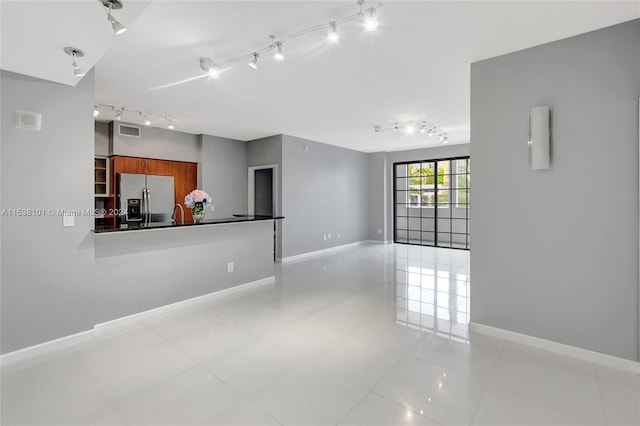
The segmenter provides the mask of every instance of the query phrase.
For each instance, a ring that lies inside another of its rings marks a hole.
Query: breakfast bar
[[[246,284],[255,284],[272,281],[274,276],[274,230],[276,222],[284,217],[266,216],[244,216],[239,215],[230,218],[212,219],[196,224],[155,223],[143,225],[94,229],[96,284],[95,291],[96,323],[101,324],[154,309]]]

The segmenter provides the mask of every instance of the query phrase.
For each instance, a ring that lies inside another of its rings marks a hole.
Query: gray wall
[[[146,231],[133,231],[95,235],[96,277],[96,293],[95,298],[96,324],[242,284],[274,276],[274,266],[272,252],[273,242],[272,221],[249,223],[229,224]],[[227,272],[227,262],[234,262],[234,272]]]
[[[94,124],[92,116],[94,101],[94,75],[92,70],[74,88],[8,72],[2,70],[0,74],[1,100],[1,205],[3,209],[33,208],[52,209],[93,209],[93,186]],[[1,352],[5,353],[68,335],[91,329],[93,325],[93,290],[94,252],[91,232],[93,218],[89,216],[75,217],[75,227],[62,228],[62,217],[48,214],[36,217],[16,217],[4,216],[0,217],[1,239]],[[42,131],[37,131],[14,128],[14,114],[16,109],[42,113]]]
[[[207,135],[201,135],[201,158],[200,162],[201,176],[200,188],[206,191],[212,197],[215,211],[207,211],[207,218],[223,218],[230,217],[234,214],[247,214],[247,150],[245,142]]]
[[[632,360],[638,360],[638,99],[640,95],[640,19],[560,41],[472,64],[471,71],[471,110],[474,230],[471,263],[473,282],[471,287],[472,321]],[[527,112],[539,104],[553,107],[553,166],[547,171],[533,171],[527,166]]]
[[[282,257],[287,257],[368,239],[368,195],[369,191],[368,154],[286,135],[282,135],[282,149],[283,178],[282,183],[282,213],[286,218],[282,224]],[[331,234],[331,239],[323,240],[324,234]]]
[[[200,136],[173,130],[151,127],[142,126],[138,124],[119,122],[113,121],[113,140],[109,155],[117,155],[150,158],[190,162],[199,162],[201,157]],[[139,138],[119,135],[119,124],[141,127],[141,137]]]

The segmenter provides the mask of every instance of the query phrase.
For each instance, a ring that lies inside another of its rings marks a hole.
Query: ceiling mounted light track
[[[229,65],[235,63],[249,61],[248,65],[252,68],[258,70],[257,64],[258,58],[265,53],[275,50],[274,59],[281,62],[285,57],[283,53],[283,45],[287,42],[314,32],[330,30],[327,36],[327,40],[332,43],[338,42],[340,38],[336,27],[353,21],[361,21],[366,31],[374,31],[378,26],[378,22],[374,16],[377,10],[384,6],[381,2],[364,10],[363,9],[366,0],[359,0],[356,4],[360,7],[358,12],[347,17],[300,30],[284,36],[279,39],[274,35],[269,36],[272,42],[263,49],[246,54],[216,61],[210,58],[200,58],[200,68],[213,77],[217,77],[220,71]],[[103,2],[108,0],[99,0]]]
[[[392,130],[405,132],[408,135],[412,135],[416,133],[416,129],[420,135],[425,135],[430,139],[433,135],[437,135],[439,140],[444,144],[448,144],[448,137],[447,133],[439,129],[435,126],[427,126],[425,121],[418,125],[415,121],[409,121],[407,122],[395,122],[393,126],[388,128],[383,128],[379,125],[374,125],[374,133],[379,133]]]
[[[78,58],[84,57],[84,52],[81,50],[74,47],[64,47],[64,52],[72,57],[72,64],[74,71],[74,77],[83,77],[85,74],[81,69],[76,60]]]
[[[112,10],[118,10],[123,8],[123,3],[119,0],[98,0],[107,10],[107,20],[111,23],[114,34],[119,35],[127,31],[127,27],[117,20],[112,16]]]
[[[100,109],[107,109],[112,111],[115,115],[114,119],[118,121],[125,121],[130,123],[143,124],[148,127],[151,126],[152,122],[151,118],[154,117],[165,122],[168,129],[173,130],[174,128],[174,124],[173,120],[163,115],[150,114],[140,111],[127,109],[124,107],[116,107],[116,106],[98,103],[94,107],[93,115],[96,117],[100,114]],[[130,117],[133,113],[134,117]]]

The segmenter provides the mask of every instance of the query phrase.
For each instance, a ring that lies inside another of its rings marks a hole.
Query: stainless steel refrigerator
[[[170,223],[175,204],[174,191],[174,176],[166,176],[122,173],[117,175],[117,187],[118,207],[120,214],[120,223],[135,224],[135,223],[146,224],[162,222]]]

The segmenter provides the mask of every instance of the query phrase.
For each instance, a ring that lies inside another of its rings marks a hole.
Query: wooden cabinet
[[[127,173],[157,175],[172,176],[174,177],[175,204],[181,204],[185,210],[185,223],[192,223],[193,221],[190,210],[184,206],[184,199],[187,194],[197,187],[197,163],[132,157],[120,156],[111,156],[111,182],[110,186],[112,195],[109,199],[108,204],[109,208],[117,208],[115,195],[117,190],[116,185],[116,176],[120,173]]]
[[[185,211],[185,223],[193,223],[193,219],[191,214],[191,210],[184,205],[185,196],[193,190],[197,188],[197,163],[179,162],[171,162],[171,170],[174,177],[175,189],[175,202],[183,207]]]

